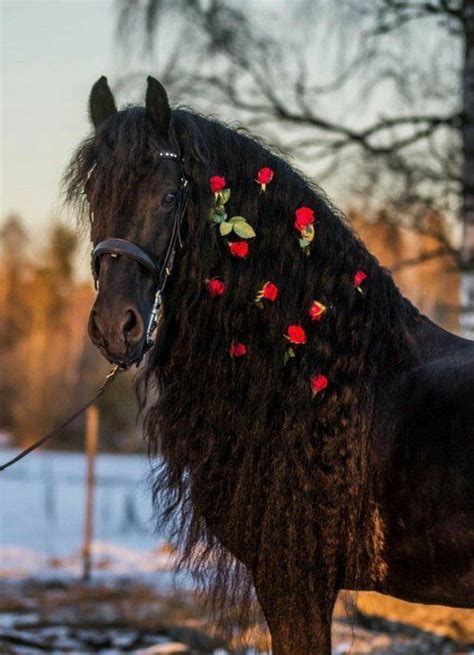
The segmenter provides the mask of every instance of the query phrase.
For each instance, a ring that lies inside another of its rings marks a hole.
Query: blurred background
[[[0,359],[0,454],[3,461],[59,422],[93,394],[109,368],[86,338],[86,319],[94,297],[89,272],[89,242],[62,206],[60,183],[62,172],[78,143],[90,132],[86,103],[92,82],[105,73],[119,104],[142,102],[148,73],[164,82],[171,101],[246,128],[263,139],[321,186],[343,211],[381,263],[391,269],[400,288],[426,314],[447,329],[474,338],[474,2],[464,0],[1,0],[2,59],[1,64]],[[78,419],[47,448],[0,475],[0,638],[4,653],[43,646],[84,650],[154,648],[159,652],[223,652],[224,645],[202,633],[187,579],[171,593],[169,550],[162,535],[154,535],[148,485],[149,469],[137,426],[132,377],[122,376],[98,403],[98,454],[94,459],[92,530],[87,543],[85,417]],[[467,612],[410,605],[368,596],[349,603],[335,623],[337,652],[403,652],[452,652],[474,641],[474,622]],[[73,635],[68,607],[83,607],[81,629],[102,625],[103,641]],[[68,634],[44,633],[44,624],[69,627]],[[92,568],[89,582],[83,582],[85,548]],[[353,640],[343,615],[359,623]],[[109,623],[119,625],[119,636],[103,632]],[[169,650],[173,640],[187,650]],[[118,610],[125,594],[130,606]]]

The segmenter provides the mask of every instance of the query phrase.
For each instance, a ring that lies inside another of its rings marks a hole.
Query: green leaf
[[[228,235],[232,230],[233,226],[228,222],[224,222],[226,221],[220,223],[219,230],[221,235],[224,236]]]
[[[299,244],[301,248],[306,248],[310,245],[310,241],[306,239],[302,238],[299,239]]]
[[[284,353],[284,364],[286,364],[290,359],[295,357],[295,353],[293,348],[291,347],[289,347]]]
[[[255,238],[256,234],[253,228],[248,223],[244,222],[233,223],[233,229],[236,234],[242,238],[246,239]]]
[[[225,216],[225,210],[224,206],[220,205],[216,205],[213,211],[217,214],[220,215]]]
[[[226,217],[225,215],[211,214],[210,217],[211,221],[214,223],[218,224],[224,222]]]
[[[233,224],[242,223],[247,223],[247,220],[242,216],[234,216],[228,221]]]
[[[227,203],[230,198],[231,192],[230,188],[226,188],[219,192],[219,198],[222,204],[223,204]]]

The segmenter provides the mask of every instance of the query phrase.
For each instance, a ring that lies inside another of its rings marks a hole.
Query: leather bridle
[[[162,294],[172,270],[176,253],[178,246],[182,248],[181,228],[187,205],[188,183],[184,173],[182,160],[179,155],[173,152],[161,151],[157,154],[159,159],[167,159],[175,161],[181,164],[181,174],[178,189],[178,195],[171,233],[162,261],[158,260],[154,255],[147,252],[141,246],[126,239],[118,238],[109,238],[98,243],[92,250],[92,272],[96,290],[98,285],[101,258],[106,255],[114,257],[125,256],[138,262],[151,276],[156,287],[153,305],[148,319],[144,345],[143,349],[138,361],[142,358],[146,351],[154,346],[158,312],[162,301]]]

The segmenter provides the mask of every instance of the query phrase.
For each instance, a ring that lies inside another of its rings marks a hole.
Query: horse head
[[[149,76],[145,106],[118,111],[106,78],[102,76],[92,87],[89,102],[90,116],[95,129],[92,146],[88,149],[89,159],[94,152],[85,188],[91,218],[92,258],[93,273],[98,293],[90,314],[88,328],[91,340],[111,362],[127,367],[140,359],[153,341],[152,335],[163,288],[171,270],[176,249],[180,241],[180,226],[185,204],[185,180],[178,145],[170,127],[170,108],[165,88],[156,80]],[[141,123],[140,137],[125,127],[130,114]]]

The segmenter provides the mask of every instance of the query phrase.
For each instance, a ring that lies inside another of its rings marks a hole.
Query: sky
[[[0,221],[11,211],[20,213],[28,229],[41,234],[50,218],[60,212],[59,185],[62,172],[77,144],[90,130],[87,113],[87,98],[92,84],[102,73],[114,78],[120,59],[114,45],[115,14],[112,0],[0,0],[2,47],[1,74],[1,199]]]
[[[53,216],[64,216],[60,196],[60,180],[65,167],[74,150],[90,129],[87,111],[87,101],[91,86],[102,74],[107,75],[111,87],[126,72],[136,68],[137,54],[133,53],[132,62],[120,51],[115,38],[116,18],[116,0],[0,0],[1,38],[1,129],[0,224],[12,211],[20,214],[30,234],[36,234],[41,241],[46,239],[47,228]],[[141,70],[153,73],[153,57],[138,57]],[[119,101],[138,101],[132,88],[127,88],[125,95],[119,94]],[[274,0],[261,0],[260,4],[274,11]],[[144,72],[143,93],[146,88]]]
[[[91,86],[104,73],[112,85],[136,64],[137,52],[132,63],[120,52],[115,39],[116,13],[115,0],[0,0],[1,35],[2,39],[0,98],[1,102],[1,120],[0,223],[11,212],[17,212],[22,216],[29,233],[40,241],[45,239],[48,224],[53,216],[63,215],[59,196],[61,175],[73,151],[90,130],[87,112],[87,100]],[[361,116],[359,120],[370,121],[380,110],[390,108],[393,103],[382,86],[382,97],[376,97],[372,107],[366,105],[358,109],[349,90],[343,105],[341,96],[336,106]],[[284,0],[239,0],[247,3],[266,20],[292,6]],[[322,12],[318,17],[319,30],[325,38],[320,51],[314,55],[315,69],[320,77],[327,67],[330,41]],[[145,91],[145,78],[142,91],[127,89],[125,95],[119,94],[119,101],[138,101],[136,94]],[[153,73],[153,60],[140,61],[140,70]],[[325,183],[325,187],[331,194],[335,191]],[[426,34],[424,51],[428,51]],[[215,112],[222,116],[222,107]]]

